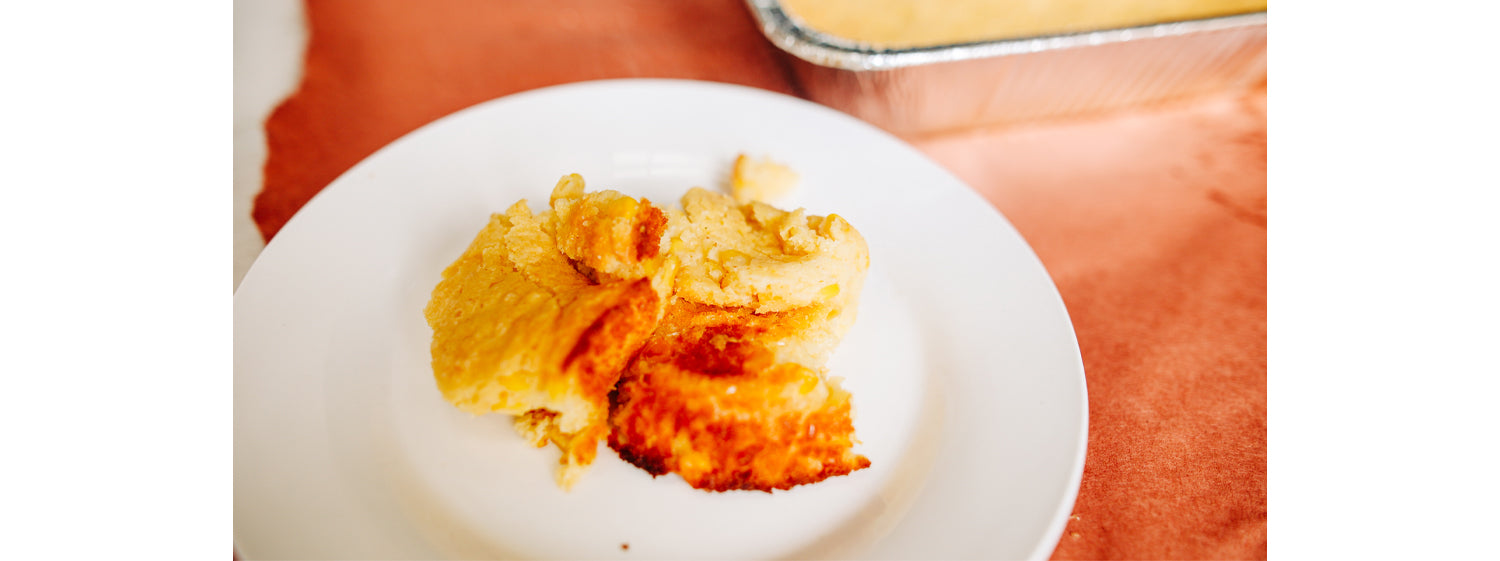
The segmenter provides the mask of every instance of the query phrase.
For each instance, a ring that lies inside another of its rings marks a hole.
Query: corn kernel
[[[632,197],[621,197],[609,203],[606,209],[606,213],[615,217],[632,217],[637,213],[639,205]]]
[[[829,300],[837,296],[840,292],[840,288],[838,284],[832,284],[820,290],[819,295],[819,299],[823,301]]]

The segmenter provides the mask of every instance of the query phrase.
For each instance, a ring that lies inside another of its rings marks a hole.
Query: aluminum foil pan
[[[1266,12],[1262,12],[1066,34],[924,47],[886,49],[865,45],[809,28],[783,10],[779,0],[746,0],[766,37],[790,55],[798,84],[810,99],[853,115],[895,133],[912,136],[984,126],[1073,117],[1255,86],[1266,78]]]

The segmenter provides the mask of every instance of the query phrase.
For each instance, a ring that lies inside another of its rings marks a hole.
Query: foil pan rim
[[[1006,39],[924,47],[880,48],[820,32],[804,25],[785,12],[778,0],[746,0],[765,37],[778,47],[805,61],[821,66],[854,71],[888,70],[939,63],[999,57],[1217,31],[1266,26],[1268,16],[1266,11],[1130,27],[1041,36]]]

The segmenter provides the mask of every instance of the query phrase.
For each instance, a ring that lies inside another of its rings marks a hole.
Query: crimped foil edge
[[[888,70],[939,63],[998,57],[1109,44],[1144,39],[1168,37],[1230,29],[1265,26],[1267,22],[1266,11],[1156,24],[1064,34],[909,48],[878,48],[821,32],[804,25],[782,8],[779,0],[746,0],[764,35],[774,44],[798,58],[820,66],[853,71]]]

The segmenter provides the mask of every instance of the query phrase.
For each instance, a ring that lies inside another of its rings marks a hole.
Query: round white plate
[[[305,206],[262,253],[235,294],[235,542],[244,558],[553,558],[586,559],[833,558],[1046,558],[1054,548],[1076,496],[1084,458],[1087,410],[1083,370],[1069,318],[1050,278],[1023,239],[989,203],[911,147],[865,123],[819,105],[760,90],[719,84],[658,80],[625,80],[574,84],[518,94],[460,111],[395,141],[346,173]],[[854,394],[856,430],[872,468],[786,492],[707,493],[691,489],[675,474],[654,479],[602,447],[596,465],[569,494],[551,483],[558,452],[526,446],[501,415],[470,417],[444,402],[432,381],[423,308],[444,267],[459,255],[490,215],[525,197],[540,211],[560,175],[581,172],[591,189],[610,188],[672,204],[691,186],[721,187],[737,152],[771,156],[801,173],[801,188],[781,206],[805,206],[811,214],[839,213],[865,234],[872,264],[856,324],[828,366]]]

